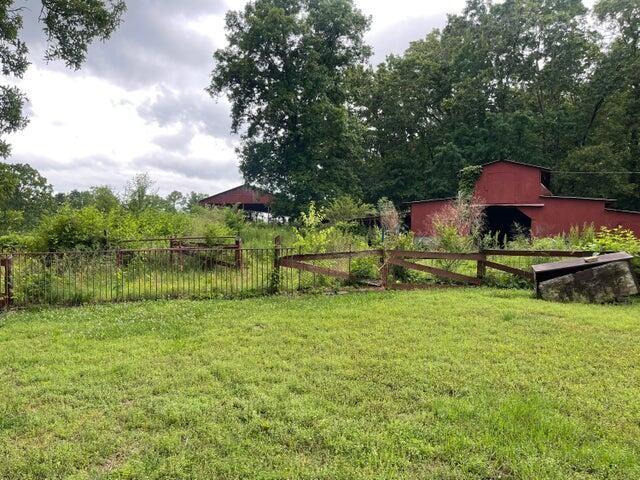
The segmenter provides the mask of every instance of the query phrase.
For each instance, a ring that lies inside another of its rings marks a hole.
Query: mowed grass
[[[528,292],[481,289],[444,290],[222,301],[171,301],[12,313],[0,317],[0,478],[176,478],[286,478],[331,479],[372,478],[640,478],[640,303],[620,306],[559,305],[533,300]]]

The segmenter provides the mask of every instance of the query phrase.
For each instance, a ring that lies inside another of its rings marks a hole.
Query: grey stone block
[[[539,283],[539,294],[542,299],[553,301],[568,302],[607,303],[623,300],[639,293],[638,284],[627,261],[622,261],[595,267],[575,273],[562,276]]]

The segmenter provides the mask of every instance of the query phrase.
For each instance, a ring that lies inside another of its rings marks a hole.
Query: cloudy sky
[[[242,182],[234,149],[238,140],[230,134],[229,105],[225,99],[213,100],[204,92],[213,65],[212,52],[225,44],[223,21],[226,10],[243,8],[244,0],[128,0],[128,11],[121,27],[107,43],[100,43],[91,47],[88,60],[81,71],[73,72],[56,62],[47,64],[42,59],[44,40],[37,23],[37,2],[30,0],[15,0],[26,7],[24,36],[30,46],[32,65],[22,81],[17,82],[29,97],[30,126],[10,138],[13,148],[12,162],[29,163],[47,177],[57,192],[106,184],[120,190],[131,176],[139,172],[149,172],[162,194],[175,190],[214,193]],[[459,12],[464,4],[464,0],[356,0],[360,8],[374,19],[367,41],[374,47],[374,63],[381,61],[388,53],[401,53],[411,41],[446,23],[446,14]]]

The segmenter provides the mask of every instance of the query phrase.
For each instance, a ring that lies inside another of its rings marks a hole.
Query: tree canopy
[[[618,197],[625,208],[640,208],[640,3],[636,0],[598,0],[591,11],[579,0],[468,0],[463,13],[449,16],[447,26],[413,42],[403,55],[392,55],[376,68],[366,66],[370,52],[362,40],[369,22],[348,0],[252,0],[243,11],[227,15],[229,47],[217,51],[210,92],[215,95],[226,92],[233,104],[233,129],[242,133],[241,167],[246,179],[271,189],[295,211],[312,201],[324,204],[344,192],[372,203],[385,196],[396,202],[455,195],[461,168],[500,159],[539,164],[553,170],[557,194]]]
[[[370,50],[362,40],[370,21],[354,5],[352,0],[256,0],[248,3],[243,11],[228,13],[226,19],[228,46],[215,52],[216,65],[209,91],[214,96],[226,91],[232,101],[233,131],[242,132],[243,144],[239,151],[242,171],[247,181],[277,192],[279,212],[292,213],[313,201],[325,202],[343,193],[360,194],[358,172],[365,164],[365,126],[357,115],[351,79],[369,58]]]

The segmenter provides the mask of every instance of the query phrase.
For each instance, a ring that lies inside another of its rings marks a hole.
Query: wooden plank
[[[380,256],[383,254],[382,250],[367,250],[365,251],[339,252],[327,253],[305,254],[295,254],[282,257],[282,259],[297,261],[326,260],[348,258],[354,258],[376,256]]]
[[[531,268],[535,271],[539,273],[560,270],[570,269],[578,267],[586,267],[590,268],[608,263],[620,261],[628,261],[633,259],[633,256],[625,252],[620,252],[616,253],[606,254],[592,258],[587,262],[584,258],[580,259],[573,259],[535,265]]]
[[[314,273],[338,278],[348,280],[350,277],[349,273],[309,264],[304,263],[284,257],[280,259],[280,266],[290,268],[307,271]]]
[[[398,258],[389,258],[388,262],[391,264],[421,271],[435,275],[435,276],[458,281],[475,285],[480,285],[481,281],[480,279],[437,268],[419,264],[408,262]]]
[[[391,250],[387,252],[391,257],[398,258],[430,259],[460,260],[471,260],[476,261],[481,260],[485,257],[480,253],[460,253],[438,252],[405,251],[401,250]]]
[[[493,269],[498,270],[515,275],[530,281],[534,281],[534,276],[532,272],[528,272],[524,270],[493,262],[489,261],[483,261],[485,266]]]
[[[594,252],[578,251],[571,251],[549,250],[538,251],[532,250],[483,250],[482,253],[494,256],[510,256],[533,257],[577,257],[592,256]]]

